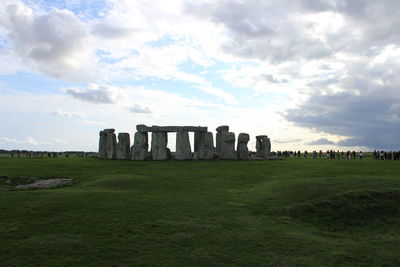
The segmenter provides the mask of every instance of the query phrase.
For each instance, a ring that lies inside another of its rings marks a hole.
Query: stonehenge
[[[249,152],[247,144],[248,143],[250,139],[249,134],[245,133],[240,133],[238,137],[237,150],[237,158],[240,160],[247,160],[249,157]]]
[[[271,152],[271,144],[270,140],[267,135],[259,135],[261,136],[256,136],[256,153],[257,157],[264,159],[266,159],[270,156]]]
[[[189,136],[187,131],[178,131],[176,135],[176,150],[175,159],[178,160],[188,160],[192,159],[192,155],[191,148],[189,140]]]
[[[118,142],[116,146],[116,158],[119,159],[129,159],[130,155],[130,137],[129,133],[119,133],[118,136]]]
[[[232,132],[221,132],[221,138],[220,136],[221,146],[220,159],[231,160],[237,159],[237,156],[235,150],[235,134]]]
[[[134,138],[134,143],[132,147],[131,148],[131,159],[134,160],[145,160],[149,158],[148,147],[148,133],[146,132],[136,132]]]
[[[156,161],[172,159],[177,160],[211,160],[215,159],[228,160],[246,160],[254,158],[254,154],[261,159],[268,159],[271,153],[271,142],[267,135],[262,135],[256,136],[256,153],[248,151],[248,143],[251,137],[246,133],[239,133],[237,140],[237,145],[235,150],[235,133],[229,131],[229,126],[223,125],[216,128],[216,135],[215,146],[212,132],[208,132],[208,127],[200,126],[147,126],[143,124],[138,124],[136,128],[133,141],[133,145],[131,146],[129,133],[118,133],[118,141],[114,129],[105,129],[99,132],[99,138],[98,157],[104,159],[132,160],[139,161],[152,159]],[[176,132],[176,152],[171,153],[168,147],[168,133]],[[193,151],[190,143],[189,132],[194,132],[194,142]],[[151,145],[149,151],[149,133],[151,133]]]

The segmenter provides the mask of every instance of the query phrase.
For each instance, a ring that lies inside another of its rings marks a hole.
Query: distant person
[[[363,152],[361,151],[360,150],[359,155],[360,160],[364,159],[363,158]]]
[[[12,159],[14,156],[14,154],[12,152],[11,155]]]

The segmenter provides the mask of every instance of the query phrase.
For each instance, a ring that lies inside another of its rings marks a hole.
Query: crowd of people
[[[341,151],[337,150],[337,151],[333,150],[323,151],[321,150],[317,151],[315,150],[311,152],[297,150],[299,151],[279,151],[275,154],[284,158],[310,158],[310,157],[315,159],[320,158],[337,159],[341,159],[354,160],[358,159],[362,160],[366,155],[363,151]],[[374,160],[400,160],[400,151],[379,151],[375,150],[372,154]]]

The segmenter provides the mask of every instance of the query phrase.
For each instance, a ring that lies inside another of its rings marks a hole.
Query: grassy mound
[[[317,201],[307,204],[303,204],[291,210],[290,214],[295,217],[299,218],[303,221],[327,227],[332,230],[352,230],[356,227],[382,227],[386,225],[396,225],[400,224],[400,190],[392,191],[364,191],[347,193],[337,197],[326,200]]]

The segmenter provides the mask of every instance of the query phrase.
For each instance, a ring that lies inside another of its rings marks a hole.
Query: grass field
[[[291,159],[279,161],[178,161],[155,162],[111,161],[88,158],[4,158],[0,159],[0,176],[9,176],[0,180],[0,266],[233,266],[400,266],[400,161],[304,159]],[[6,179],[17,183],[27,177],[70,177],[76,179],[76,185],[56,189],[29,191],[10,191]]]

